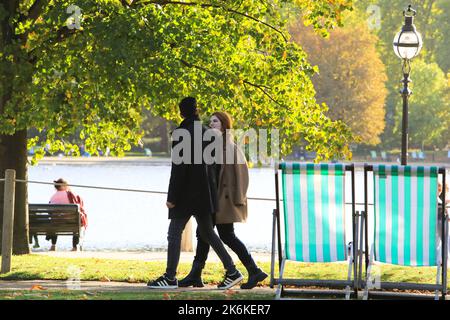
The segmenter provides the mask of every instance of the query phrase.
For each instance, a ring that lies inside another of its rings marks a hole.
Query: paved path
[[[0,280],[0,290],[10,290],[14,291],[23,290],[77,290],[99,292],[148,292],[146,291],[163,292],[224,292],[213,285],[207,285],[203,288],[179,288],[175,290],[160,290],[147,288],[146,283],[109,282],[93,281],[79,281],[79,282],[64,280],[24,280],[20,281]],[[257,287],[251,290],[254,293],[271,293],[275,294],[275,289],[271,289],[270,287]],[[237,286],[231,289],[234,291],[250,292],[247,290],[242,290]]]
[[[46,290],[61,290],[74,289],[86,291],[106,291],[112,292],[116,291],[131,292],[141,292],[150,290],[155,291],[154,289],[148,289],[145,283],[140,283],[89,281],[74,282],[63,280],[26,280],[20,281],[0,280],[0,290],[31,290],[31,288],[38,286]],[[33,254],[55,257],[72,258],[89,258],[106,259],[129,260],[152,261],[165,261],[167,257],[167,252],[141,252],[125,251],[121,252],[93,251],[81,251],[76,252],[66,251],[57,251],[53,252],[47,251],[41,248],[39,251],[33,250]],[[205,291],[220,292],[215,285],[207,285],[203,288],[180,288],[176,290],[177,292],[184,291]],[[270,253],[251,253],[257,262],[265,262],[270,261]],[[191,252],[181,252],[180,262],[192,262],[195,253]],[[268,287],[257,287],[252,289],[259,293],[275,293],[275,290]],[[220,261],[215,253],[211,252],[207,261],[216,262]],[[231,253],[234,261],[238,261],[237,255]],[[233,290],[240,291],[239,286],[236,286]],[[169,292],[174,290],[155,290],[158,291]],[[249,290],[241,290],[247,292]]]

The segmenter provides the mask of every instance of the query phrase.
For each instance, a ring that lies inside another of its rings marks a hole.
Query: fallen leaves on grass
[[[34,285],[29,289],[32,290],[46,290],[45,288],[39,285]]]
[[[101,278],[100,277],[100,281],[103,282],[110,282],[111,281],[108,277],[104,276]]]
[[[238,293],[237,291],[230,289],[228,289],[224,291],[224,293],[226,296],[230,296],[234,295]]]
[[[129,283],[138,283],[138,281],[133,275],[129,275],[131,276],[128,276],[127,281]]]
[[[163,296],[163,300],[171,300],[171,296],[167,293],[164,293]]]

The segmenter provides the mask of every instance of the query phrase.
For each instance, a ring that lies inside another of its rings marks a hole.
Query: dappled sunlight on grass
[[[291,261],[287,261],[285,268],[284,274],[284,278],[292,278],[315,279],[345,279],[347,276],[347,264],[343,263],[304,263]],[[276,268],[276,274],[278,274],[278,268]],[[270,269],[270,264],[268,266]]]
[[[44,291],[0,291],[0,300],[255,300],[269,300],[274,298],[273,294],[269,293],[240,292],[234,291],[212,292],[154,292],[150,291],[138,292],[101,292],[65,290],[58,290]]]
[[[115,260],[111,259],[83,258],[67,258],[51,257],[40,255],[31,254],[20,256],[13,256],[12,263],[12,270],[9,274],[0,275],[0,279],[17,280],[65,280],[69,278],[72,269],[79,270],[80,280],[117,281],[135,283],[144,283],[159,276],[165,272],[166,261]],[[287,261],[285,271],[285,278],[322,279],[347,279],[347,263],[304,263]],[[373,272],[380,274],[382,281],[434,283],[436,275],[436,268],[428,267],[419,268],[387,265],[374,265]],[[211,262],[206,264],[202,277],[205,284],[213,285],[219,283],[223,278],[225,271],[222,264],[218,262]],[[180,280],[189,273],[192,263],[180,263],[177,276]],[[270,274],[270,262],[257,263],[266,273]],[[247,279],[247,272],[241,263],[237,261],[236,266]],[[270,281],[269,276],[261,285],[269,285]],[[278,277],[278,266],[276,265],[274,276]]]

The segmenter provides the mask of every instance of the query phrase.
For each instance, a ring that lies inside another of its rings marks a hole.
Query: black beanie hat
[[[197,102],[195,98],[191,97],[187,97],[182,99],[179,105],[181,115],[186,118],[192,117],[192,116],[196,115],[197,109]]]

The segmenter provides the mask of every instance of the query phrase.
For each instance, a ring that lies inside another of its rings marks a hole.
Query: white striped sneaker
[[[238,283],[243,280],[243,276],[237,269],[234,273],[230,274],[228,272],[226,273],[223,281],[218,285],[218,289],[228,289],[232,287]]]
[[[176,278],[171,280],[165,275],[161,276],[155,280],[147,282],[147,287],[151,289],[177,289],[178,287],[178,281]]]

